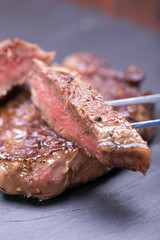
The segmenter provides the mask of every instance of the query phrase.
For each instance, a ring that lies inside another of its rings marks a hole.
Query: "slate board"
[[[160,239],[160,146],[160,129],[157,129],[157,134],[150,146],[152,151],[153,158],[153,162],[145,178],[142,174],[124,170],[118,170],[107,175],[95,181],[68,191],[56,198],[48,201],[40,202],[36,200],[21,197],[7,196],[0,193],[0,239],[10,240],[13,239],[40,239],[58,239],[84,239],[107,239],[118,240],[123,239],[138,240],[142,239],[149,240],[149,239],[156,240]],[[46,50],[56,50],[58,61],[68,54],[79,51],[95,51],[108,60],[111,65],[119,69],[124,69],[130,64],[135,64],[141,67],[146,73],[148,77],[143,88],[145,90],[151,90],[156,93],[160,93],[160,36],[123,21],[104,16],[95,10],[85,9],[59,1],[47,0],[24,1],[20,0],[8,1],[10,0],[0,1],[0,39],[4,39],[10,37],[18,37],[33,42],[37,43]],[[160,107],[156,107],[156,116],[160,117]]]

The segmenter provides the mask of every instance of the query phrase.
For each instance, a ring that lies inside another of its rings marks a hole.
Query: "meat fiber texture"
[[[0,136],[0,188],[4,193],[14,195],[24,195],[28,197],[35,197],[39,199],[47,199],[58,196],[60,194],[70,187],[93,180],[107,173],[110,169],[99,162],[98,160],[87,155],[71,142],[57,136],[55,132],[48,127],[40,117],[40,113],[39,112],[32,103],[27,92],[23,92],[14,97],[12,96],[8,102],[4,101],[0,101]]]
[[[22,85],[25,81],[26,79],[26,75],[32,64],[32,59],[35,58],[39,59],[44,62],[48,64],[51,64],[55,56],[55,52],[47,52],[43,50],[36,45],[17,39],[8,39],[0,42],[0,98],[6,95],[13,87],[14,86],[18,85]]]
[[[48,67],[42,62],[38,60],[34,60],[34,69],[29,76],[29,82],[32,95],[32,99],[35,105],[40,109],[43,119],[61,136],[76,143],[80,148],[84,149],[89,156],[95,157],[102,163],[110,167],[124,168],[136,171],[139,171],[145,174],[151,163],[151,153],[146,142],[142,140],[142,139],[136,130],[132,128],[123,116],[117,112],[110,106],[104,103],[103,97],[84,80],[83,82],[79,73],[68,68],[55,66]]]
[[[105,100],[109,100],[122,99],[126,98],[147,95],[152,93],[148,91],[144,93],[140,91],[140,87],[141,83],[145,80],[146,76],[140,69],[133,65],[129,66],[128,69],[123,72],[112,68],[101,58],[97,54],[89,52],[83,52],[81,53],[77,53],[70,55],[63,60],[63,65],[76,70],[82,75],[82,79],[90,84],[94,88],[103,96]],[[139,104],[137,105],[130,105],[126,106],[114,107],[114,109],[123,114],[124,117],[130,122],[136,122],[145,121],[149,120],[154,119],[154,104]],[[143,139],[148,141],[154,136],[155,132],[155,128],[144,128],[138,130]]]

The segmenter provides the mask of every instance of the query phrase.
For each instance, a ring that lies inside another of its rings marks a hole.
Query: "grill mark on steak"
[[[48,127],[41,119],[39,113],[29,99],[29,95],[26,91],[19,94],[7,103],[0,106],[0,136],[1,134],[0,143],[0,187],[3,192],[7,194],[20,195],[24,195],[28,197],[35,197],[41,199],[47,199],[59,195],[69,187],[73,186],[93,180],[109,171],[109,168],[103,165],[96,159],[88,156],[71,142],[57,136],[55,132]]]
[[[1,89],[0,94],[0,98],[4,96],[11,90],[13,86],[20,85],[21,85],[25,82],[26,78],[25,76],[32,64],[32,60],[33,58],[37,58],[47,63],[47,64],[51,64],[55,56],[55,52],[47,52],[43,50],[36,45],[17,39],[8,39],[0,42],[0,85]]]
[[[81,77],[78,73],[67,68],[54,66],[48,67],[40,61],[34,59],[34,72],[32,72],[29,78],[33,101],[37,107],[41,110],[42,116],[59,135],[75,142],[90,155],[96,157],[104,164],[110,167],[116,167],[125,168],[136,171],[139,171],[145,174],[151,162],[151,154],[146,142],[144,142],[135,129],[132,129],[130,125],[123,116],[114,111],[112,107],[104,103],[102,96],[89,86],[87,82],[81,80]],[[98,115],[103,120],[99,122],[95,120]],[[89,130],[89,134],[82,134],[82,132],[88,130]],[[70,74],[74,80],[70,81],[65,79],[70,78]],[[114,131],[112,135],[109,132]]]
[[[140,69],[136,67],[131,65],[126,71],[122,72],[116,70],[112,68],[101,58],[95,54],[86,52],[87,53],[76,53],[69,56],[64,59],[63,65],[69,67],[78,71],[82,75],[82,79],[87,82],[100,93],[101,93],[105,100],[109,100],[120,99],[139,96],[150,94],[150,92],[142,93],[139,89],[141,82],[145,80],[145,74]],[[141,104],[137,105],[133,105],[116,107],[113,108],[123,114],[124,117],[130,122],[136,122],[145,121],[149,120],[154,119],[154,104]],[[138,131],[143,138],[148,141],[154,136],[155,132],[155,128],[147,128],[143,129],[139,129]]]

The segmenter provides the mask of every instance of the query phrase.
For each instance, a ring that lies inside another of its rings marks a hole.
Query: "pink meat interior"
[[[31,59],[36,58],[40,58],[39,54],[34,53],[27,51],[29,52],[23,52],[21,55],[20,51],[17,55],[15,54],[14,56],[2,58],[0,60],[0,83],[1,89],[7,89],[12,88],[8,86],[11,86],[23,83],[23,79],[21,77],[23,74],[27,72],[31,64]]]
[[[27,60],[23,61],[23,63],[17,64],[16,62],[12,62],[12,63],[6,61],[1,63],[0,64],[0,84],[4,84],[4,83],[9,81],[10,80],[12,79],[10,78],[15,78],[19,76],[20,74],[21,76],[21,73],[25,72],[25,71],[28,67],[29,61],[25,61]]]
[[[35,103],[39,103],[36,105],[39,106],[42,112],[42,115],[46,117],[45,118],[51,127],[59,134],[65,138],[72,141],[76,142],[78,146],[79,146],[86,150],[88,154],[99,157],[100,156],[100,152],[97,145],[97,142],[94,136],[87,132],[85,131],[87,130],[83,125],[76,117],[72,116],[70,112],[69,111],[65,109],[64,105],[59,95],[55,89],[54,88],[52,84],[50,84],[48,80],[44,80],[39,76],[35,74],[32,78],[31,82],[32,94]]]

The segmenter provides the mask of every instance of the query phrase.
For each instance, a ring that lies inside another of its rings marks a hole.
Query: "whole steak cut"
[[[25,76],[32,64],[32,60],[33,58],[37,58],[43,61],[48,64],[51,64],[55,56],[55,52],[46,52],[40,48],[36,45],[17,39],[8,39],[0,42],[0,98],[5,95],[7,94],[7,92],[11,90],[13,86],[20,85],[24,83],[26,79]]]
[[[146,95],[152,93],[148,92],[144,93],[140,91],[140,85],[145,79],[145,74],[138,68],[132,65],[124,72],[111,68],[105,61],[96,54],[88,52],[82,53],[76,53],[69,56],[64,59],[63,65],[69,67],[78,71],[82,76],[83,80],[88,82],[94,88],[100,93],[101,93],[105,100],[110,100],[127,98]],[[134,122],[145,121],[149,120],[154,119],[154,104],[137,104],[139,105],[134,105],[115,107],[113,108],[123,114],[124,117],[130,122]],[[148,141],[152,138],[155,132],[155,128],[145,128],[143,129],[139,129],[138,131],[142,137],[144,139]]]
[[[117,112],[110,106],[104,103],[103,97],[94,90],[86,81],[82,81],[81,77],[78,73],[67,68],[55,66],[48,67],[42,62],[38,60],[34,60],[34,71],[30,72],[29,81],[30,87],[32,94],[32,99],[35,105],[40,109],[42,116],[55,131],[61,136],[76,143],[79,147],[84,149],[90,156],[95,157],[101,162],[109,167],[119,167],[141,172],[145,174],[151,163],[151,153],[146,142],[144,142],[136,130],[132,128],[123,116]]]
[[[55,132],[48,127],[40,118],[40,114],[30,100],[27,92],[19,93],[16,98],[12,99],[8,103],[0,102],[0,136],[1,134],[0,143],[0,187],[3,192],[7,194],[20,195],[24,195],[28,197],[35,197],[41,199],[48,199],[57,196],[70,187],[93,180],[109,171],[109,168],[103,165],[97,160],[87,155],[72,143],[64,139],[57,136]]]

